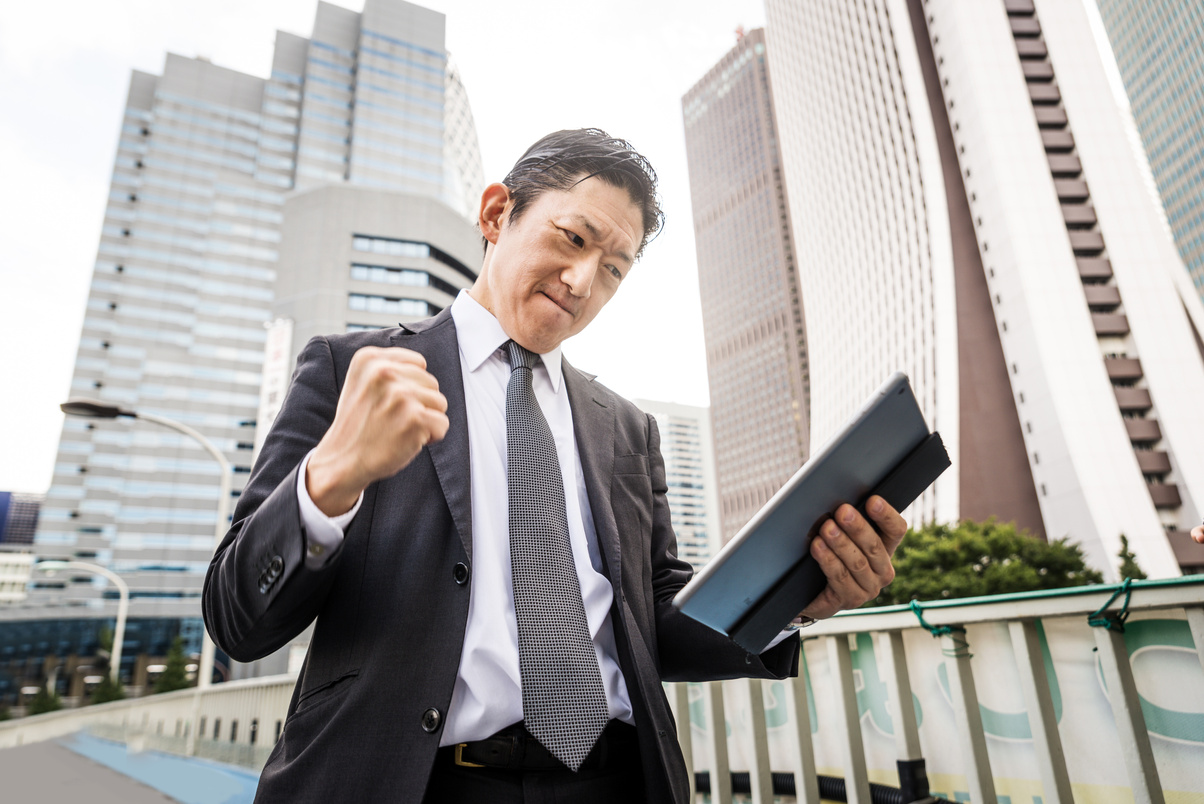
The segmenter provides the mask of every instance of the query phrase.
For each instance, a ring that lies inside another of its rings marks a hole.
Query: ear
[[[478,224],[482,235],[489,243],[496,244],[505,220],[505,216],[509,209],[510,195],[507,187],[500,183],[489,184],[482,194],[478,218]]]

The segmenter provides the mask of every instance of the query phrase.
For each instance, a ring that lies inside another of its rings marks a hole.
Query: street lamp
[[[231,494],[232,477],[231,466],[222,452],[204,436],[193,428],[175,420],[149,413],[136,411],[94,399],[74,398],[60,405],[61,410],[68,415],[107,419],[126,418],[148,421],[171,429],[193,438],[217,461],[220,467],[220,487],[213,547],[214,553],[225,535],[229,514],[228,507]],[[215,662],[215,646],[206,629],[202,629],[202,650],[198,678],[198,688],[204,689],[210,686]]]
[[[110,667],[110,677],[113,682],[118,683],[129,600],[129,587],[117,574],[104,567],[92,563],[58,560],[44,560],[36,564],[33,569],[50,574],[62,570],[82,571],[103,576],[119,590],[119,603],[112,648]]]

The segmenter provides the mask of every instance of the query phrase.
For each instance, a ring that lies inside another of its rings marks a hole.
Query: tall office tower
[[[802,299],[797,280],[794,243],[782,174],[764,31],[749,31],[682,99],[708,371],[723,538],[730,539],[796,471],[808,455],[809,374]]]
[[[1097,0],[1104,24],[1176,246],[1197,292],[1204,298],[1204,136],[1200,136],[1204,125],[1204,11],[1199,4],[1180,0]]]
[[[1179,260],[1126,137],[1125,113],[1115,104],[1083,4],[1061,0],[927,0],[877,0],[857,5],[768,1],[768,44],[786,180],[795,224],[809,246],[799,259],[800,281],[808,306],[813,438],[825,438],[893,369],[908,371],[929,423],[943,434],[954,465],[913,511],[913,520],[998,517],[1081,545],[1091,563],[1115,578],[1121,534],[1126,535],[1144,570],[1157,577],[1204,569],[1204,558],[1185,534],[1204,509],[1204,418],[1198,414],[1204,383],[1199,300],[1173,279]]]
[[[70,395],[90,397],[175,419],[197,429],[219,447],[234,467],[236,497],[250,470],[266,340],[265,324],[297,298],[297,282],[308,279],[340,312],[321,321],[332,330],[384,322],[378,308],[396,325],[449,303],[458,287],[468,283],[469,199],[482,188],[480,160],[463,86],[446,59],[443,15],[400,0],[366,0],[362,14],[319,2],[312,39],[279,32],[269,79],[249,75],[169,53],[162,74],[133,73]],[[193,440],[150,424],[67,419],[36,539],[39,555],[97,562],[121,572],[131,587],[131,616],[198,618],[201,583],[213,549],[219,467]],[[100,606],[111,594],[83,575],[40,582],[39,600]],[[303,256],[305,248],[320,256],[341,255],[320,274]],[[326,199],[330,220],[309,218],[315,199]],[[295,197],[303,224],[289,224],[286,197]],[[352,295],[353,287],[384,285],[391,291]],[[382,222],[382,210],[406,214],[406,221]]]
[[[721,532],[710,412],[708,408],[665,402],[638,399],[633,401],[642,410],[655,418],[661,438],[661,453],[665,463],[668,503],[670,508],[672,525],[677,537],[679,557],[690,562],[697,571],[707,564],[723,544]]]
[[[44,495],[23,493],[0,492],[0,543],[20,545],[28,545],[33,543],[35,532]]]

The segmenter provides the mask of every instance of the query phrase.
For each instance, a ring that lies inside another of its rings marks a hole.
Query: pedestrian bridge
[[[748,680],[665,685],[679,722],[679,737],[699,793],[716,802],[731,802],[738,792],[754,801],[842,799],[854,804],[905,804],[929,795],[984,804],[1163,804],[1204,801],[1204,577],[1188,578],[948,601],[847,612],[804,629],[802,673],[786,682]],[[82,732],[143,749],[208,758],[259,770],[281,731],[295,676],[277,676],[218,684],[205,691],[187,690],[0,722],[0,749]]]

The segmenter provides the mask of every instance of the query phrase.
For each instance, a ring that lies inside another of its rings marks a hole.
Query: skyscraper
[[[1180,0],[1097,0],[1103,21],[1153,175],[1178,251],[1198,293],[1204,298],[1204,133],[1204,25],[1204,9],[1197,3]]]
[[[802,464],[808,453],[808,360],[802,302],[797,279],[795,250],[783,179],[764,32],[759,29],[746,34],[682,99],[704,328],[723,539],[732,537]]]
[[[1077,2],[1019,0],[876,0],[857,6],[768,0],[768,45],[786,181],[796,231],[809,245],[799,258],[800,281],[808,307],[813,438],[825,438],[891,370],[907,370],[930,424],[942,432],[954,465],[913,510],[913,520],[998,517],[1082,545],[1090,563],[1115,577],[1122,533],[1151,576],[1204,569],[1204,557],[1185,536],[1204,508],[1204,424],[1197,401],[1204,397],[1199,301],[1174,280],[1179,261],[1126,138],[1124,113],[1114,102],[1085,8]]]
[[[665,462],[667,498],[671,513],[671,521],[677,540],[679,557],[691,563],[696,571],[705,566],[722,546],[710,412],[709,408],[638,399],[633,401],[642,410],[655,418],[661,438],[661,454]]]
[[[235,497],[250,472],[267,322],[278,315],[309,311],[298,285],[302,280],[340,312],[317,322],[334,330],[417,319],[447,304],[472,277],[464,264],[476,242],[467,216],[483,185],[480,158],[466,93],[444,50],[444,15],[400,0],[367,0],[361,14],[320,1],[311,39],[278,32],[271,76],[266,79],[225,69],[207,61],[168,54],[162,74],[133,73],[71,392],[182,421],[210,438],[235,466]],[[199,617],[199,592],[212,549],[218,467],[191,439],[150,426],[68,419],[64,424],[52,485],[46,499],[36,540],[39,555],[99,562],[123,574],[131,587],[131,616]],[[100,604],[90,577],[41,582],[57,600]],[[330,201],[330,220],[289,226],[286,199],[296,197],[303,213]],[[408,212],[407,220],[385,224],[376,218],[345,219],[374,205]],[[368,250],[365,260],[340,259],[318,270],[301,258],[309,248],[318,256]],[[409,292],[354,293],[356,287],[413,284]]]

